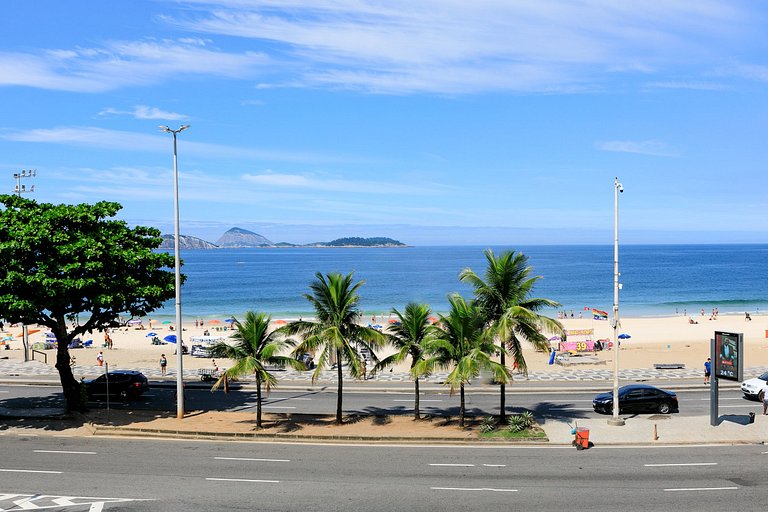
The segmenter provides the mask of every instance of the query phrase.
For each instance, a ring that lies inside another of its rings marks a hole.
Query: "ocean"
[[[305,296],[316,272],[354,272],[355,280],[366,281],[359,291],[361,311],[366,315],[385,315],[394,307],[402,310],[409,301],[428,303],[436,313],[448,310],[448,295],[455,292],[470,298],[471,288],[458,281],[457,275],[468,266],[480,275],[485,269],[484,247],[460,246],[398,248],[311,248],[184,250],[182,271],[188,278],[182,289],[182,312],[184,320],[241,317],[246,310],[269,312],[275,319],[313,316],[313,312]],[[768,245],[626,245],[620,247],[619,268],[621,275],[620,316],[668,316],[698,313],[703,308],[708,315],[715,306],[723,314],[755,313],[768,310]],[[542,276],[534,290],[534,295],[558,301],[568,313],[589,315],[585,308],[596,308],[611,313],[613,301],[613,245],[600,246],[546,246],[490,247],[497,253],[512,249],[527,254],[534,275]],[[172,319],[175,313],[172,300],[151,317]]]

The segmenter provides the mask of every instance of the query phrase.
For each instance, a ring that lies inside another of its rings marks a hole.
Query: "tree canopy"
[[[118,325],[118,315],[143,316],[160,307],[175,294],[173,254],[152,251],[162,242],[158,229],[138,226],[131,228],[124,221],[112,219],[122,207],[118,203],[106,202],[73,205],[41,203],[11,195],[0,195],[0,293],[0,317],[13,323],[38,324],[51,328],[58,342],[56,366],[60,374],[68,408],[79,406],[79,391],[69,366],[68,344],[78,335]]]

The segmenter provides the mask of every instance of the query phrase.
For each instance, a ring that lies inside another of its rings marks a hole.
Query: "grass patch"
[[[500,429],[490,432],[479,432],[479,439],[516,439],[545,438],[546,436],[545,432],[540,428],[535,426],[516,432],[511,432],[506,429]]]

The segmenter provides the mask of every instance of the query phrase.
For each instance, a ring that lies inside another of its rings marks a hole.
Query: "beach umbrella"
[[[173,322],[169,320],[165,320],[167,321],[163,321],[162,324],[170,324]]]
[[[150,332],[145,336],[148,337],[155,337],[158,335],[154,332]]]
[[[142,320],[140,319],[132,319],[127,322],[127,325],[138,325],[142,323]]]
[[[562,338],[559,336],[553,336],[548,339],[550,341],[560,341]]]
[[[618,339],[629,339],[632,337],[628,334],[624,333],[618,335]]]
[[[273,322],[276,324],[281,324],[279,325],[286,324],[287,324],[287,321],[285,320],[280,319]]]
[[[438,322],[438,318],[433,316],[431,316],[428,318],[429,322],[433,323],[433,324]]]
[[[220,325],[222,322],[219,320],[216,319],[208,321],[208,324],[215,325]]]
[[[235,319],[233,318],[228,318],[223,321],[226,323],[230,323],[230,324],[235,322]]]
[[[177,341],[177,339],[176,335],[168,335],[164,337],[164,341],[171,343],[176,343]]]
[[[40,331],[39,329],[30,329],[32,330],[28,330],[28,335],[31,335]],[[23,336],[23,332],[15,336],[18,338],[24,337]]]

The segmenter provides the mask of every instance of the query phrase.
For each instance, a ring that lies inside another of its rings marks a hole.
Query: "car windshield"
[[[765,373],[759,376],[758,378],[764,381],[767,381],[768,383],[768,372],[765,372]]]

